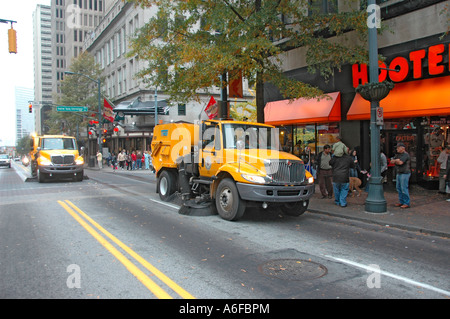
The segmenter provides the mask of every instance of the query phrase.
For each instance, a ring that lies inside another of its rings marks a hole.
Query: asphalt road
[[[242,220],[231,222],[223,220],[218,216],[186,216],[178,213],[179,200],[169,203],[161,202],[155,191],[155,176],[149,173],[128,175],[121,172],[86,170],[87,179],[81,182],[55,181],[45,183],[24,182],[18,173],[23,167],[15,162],[13,169],[0,168],[0,298],[116,299],[155,298],[237,299],[350,298],[430,298],[445,299],[450,297],[450,247],[448,238],[441,238],[308,212],[300,217],[290,217],[257,208],[247,210]]]

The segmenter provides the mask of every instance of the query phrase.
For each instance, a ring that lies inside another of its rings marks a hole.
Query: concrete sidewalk
[[[387,213],[369,213],[365,211],[365,203],[368,193],[362,191],[361,197],[347,197],[348,207],[340,207],[334,204],[334,195],[332,199],[323,199],[319,190],[318,185],[316,185],[316,192],[310,201],[309,208],[309,212],[321,213],[378,224],[387,227],[393,227],[445,237],[450,237],[450,202],[446,201],[450,197],[439,193],[435,190],[427,190],[417,185],[410,185],[411,208],[403,209],[395,206],[398,201],[398,195],[394,184],[384,184],[384,194],[387,204]]]
[[[445,201],[450,197],[439,193],[435,190],[427,190],[415,184],[410,185],[411,208],[403,209],[394,206],[398,201],[398,195],[394,184],[390,183],[384,185],[384,195],[387,202],[387,213],[371,213],[365,212],[365,201],[368,194],[363,190],[360,197],[353,197],[349,196],[347,200],[348,206],[344,208],[335,205],[334,198],[323,200],[317,184],[316,191],[310,202],[308,211],[311,213],[319,213],[371,223],[377,224],[386,227],[393,227],[407,230],[420,232],[432,235],[450,238],[450,202]],[[122,170],[118,168],[115,173],[136,175],[147,174],[155,176],[150,170]],[[111,173],[112,167],[105,167],[100,171]],[[87,169],[99,170],[98,167]]]

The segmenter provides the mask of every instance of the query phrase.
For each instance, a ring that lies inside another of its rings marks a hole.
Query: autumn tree
[[[98,119],[98,92],[96,83],[83,76],[75,75],[64,75],[64,79],[61,83],[61,94],[56,99],[56,104],[64,106],[88,106],[88,113],[61,112],[57,112],[55,105],[48,114],[48,118],[45,123],[49,129],[46,133],[51,134],[57,134],[64,133],[72,135],[76,134],[77,127],[86,127],[88,119],[92,119],[91,115],[95,114],[93,118]],[[72,60],[69,71],[86,75],[95,80],[101,77],[101,71],[99,65],[95,63],[94,57],[89,52],[83,52],[76,58]]]
[[[359,7],[359,1],[347,1],[346,9],[336,13],[323,13],[315,8],[322,0],[187,0],[182,1],[164,0],[127,0],[143,7],[156,7],[156,14],[137,33],[136,37],[132,40],[132,53],[149,63],[139,74],[143,81],[168,93],[172,99],[186,101],[193,98],[198,98],[198,91],[214,86],[221,87],[220,74],[228,72],[228,82],[237,76],[238,71],[242,71],[243,76],[256,86],[257,122],[264,122],[264,82],[270,82],[277,87],[285,98],[316,97],[322,94],[320,90],[310,85],[288,77],[283,72],[281,54],[289,50],[300,47],[306,47],[306,61],[310,72],[319,72],[326,79],[343,64],[367,61],[367,52],[363,45],[358,45],[356,40],[349,44],[342,39],[351,31],[364,41],[366,34],[366,12]]]

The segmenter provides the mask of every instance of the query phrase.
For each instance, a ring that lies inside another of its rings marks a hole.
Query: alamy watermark
[[[366,10],[369,14],[367,18],[367,25],[369,29],[376,28],[381,28],[381,11],[379,5],[373,4],[372,4],[368,6],[367,10]]]
[[[369,289],[377,288],[381,288],[381,271],[380,266],[375,264],[370,264],[367,269],[367,273],[369,273],[369,275],[366,280],[366,284]]]
[[[74,29],[78,29],[82,27],[82,23],[81,19],[82,19],[81,9],[78,5],[74,4],[70,4],[67,6],[66,13],[66,26],[69,28]]]
[[[67,273],[70,273],[66,281],[66,284],[69,289],[77,288],[81,288],[81,269],[79,265],[75,264],[71,264],[66,268]]]

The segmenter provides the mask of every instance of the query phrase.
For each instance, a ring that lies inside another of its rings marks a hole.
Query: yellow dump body
[[[164,167],[169,168],[176,168],[177,166],[176,161],[178,157],[188,154],[191,150],[191,148],[194,144],[195,133],[194,124],[188,123],[172,123],[168,124],[157,125],[154,130],[151,146],[152,150],[152,163],[157,173]]]

